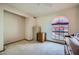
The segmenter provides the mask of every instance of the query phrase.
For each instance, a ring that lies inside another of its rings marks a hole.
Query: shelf
[[[68,22],[63,22],[63,23],[62,22],[57,22],[57,23],[50,24],[52,25],[52,33],[55,33],[56,35],[55,36],[56,39],[58,37],[59,39],[63,39],[65,36],[69,34],[69,31],[68,30],[69,30],[69,23]],[[58,35],[58,36],[57,36]],[[59,37],[58,36],[59,36]]]
[[[54,32],[64,33],[68,33],[68,31],[51,31]]]
[[[70,23],[65,23],[67,22],[63,23],[55,23],[51,25],[68,25]]]

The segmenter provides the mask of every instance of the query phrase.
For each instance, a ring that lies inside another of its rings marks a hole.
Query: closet
[[[17,41],[24,39],[25,31],[25,21],[24,17],[20,16],[10,12],[6,11],[4,11],[4,44],[5,44]]]

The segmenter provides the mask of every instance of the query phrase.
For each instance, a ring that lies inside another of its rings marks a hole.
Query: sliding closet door
[[[25,32],[24,34],[25,30],[24,31],[25,27],[25,21],[23,17],[19,16],[9,12],[5,11],[4,14],[4,37],[5,41],[4,39],[5,44],[8,43],[9,43],[20,40],[24,39],[24,36]]]

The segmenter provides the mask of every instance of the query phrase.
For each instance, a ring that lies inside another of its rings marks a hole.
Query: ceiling
[[[37,17],[46,15],[51,14],[58,11],[68,8],[78,5],[77,3],[10,3],[12,4],[8,4],[24,12],[33,16],[36,16]]]

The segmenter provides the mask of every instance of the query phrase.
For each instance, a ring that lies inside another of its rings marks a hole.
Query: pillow
[[[70,41],[68,42],[71,42],[76,45],[79,46],[79,41],[74,37],[70,38]]]
[[[76,33],[74,37],[79,41],[79,32],[77,33]]]

